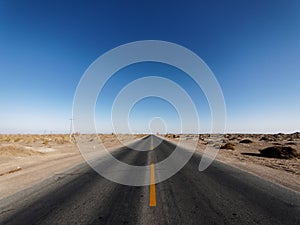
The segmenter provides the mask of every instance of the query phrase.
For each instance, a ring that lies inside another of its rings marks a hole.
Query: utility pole
[[[70,120],[70,132],[69,139],[70,137],[70,142],[72,142],[72,132],[73,128],[72,130],[73,123],[73,119],[72,118],[68,120]]]

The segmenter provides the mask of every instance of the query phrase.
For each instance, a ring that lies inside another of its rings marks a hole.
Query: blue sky
[[[300,1],[237,1],[101,1],[97,3],[92,1],[31,1],[1,0],[0,8],[0,133],[19,133],[68,132],[72,109],[73,97],[80,78],[91,63],[98,57],[110,49],[129,42],[141,40],[162,40],[177,43],[193,51],[203,59],[215,74],[223,91],[227,108],[227,132],[292,132],[300,130],[299,104],[300,90]],[[142,76],[138,71],[143,70],[147,73],[162,72],[163,76],[183,85],[194,101],[199,112],[200,120],[205,133],[210,118],[207,103],[203,95],[184,74],[154,63],[134,66],[122,70],[127,76],[114,75],[97,102],[96,115],[100,131],[110,132],[111,128],[107,121],[113,97],[122,87],[131,81]],[[136,132],[145,131],[150,119],[156,115],[167,121],[170,132],[177,130],[174,124],[179,124],[176,112],[169,103],[150,97],[137,104],[130,117],[131,125]]]

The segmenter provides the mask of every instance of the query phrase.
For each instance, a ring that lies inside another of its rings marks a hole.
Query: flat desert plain
[[[289,134],[280,133],[276,134],[226,134],[221,136],[221,140],[217,144],[211,141],[210,135],[206,134],[200,134],[198,138],[197,148],[196,151],[203,154],[209,144],[210,145],[218,149],[219,148],[216,160],[220,161],[243,170],[259,176],[278,184],[282,185],[290,189],[300,192],[300,132]],[[180,142],[187,146],[194,135],[184,134],[179,135],[173,134],[169,134],[164,136],[169,140],[178,143],[180,139]]]
[[[58,176],[68,169],[84,162],[84,160],[77,147],[74,136],[62,134],[40,135],[6,135],[2,134],[0,137],[0,199],[6,197],[40,182],[45,179],[52,176]],[[227,134],[223,135],[221,141],[217,143],[211,142],[210,134],[201,134],[196,136],[197,144],[196,151],[202,155],[206,148],[209,144],[218,149],[220,147],[216,160],[220,161],[264,178],[293,190],[300,192],[300,133],[294,133],[292,134]],[[144,134],[132,135],[97,134],[99,135],[81,135],[87,144],[91,143],[92,150],[95,138],[100,138],[107,149],[112,150],[122,146],[122,143],[127,143],[145,136]],[[188,144],[195,135],[183,134],[169,134],[162,136],[172,142],[176,142],[180,139]]]
[[[0,135],[0,199],[6,197],[40,182],[45,179],[54,175],[58,176],[66,170],[84,162],[84,159],[78,149],[74,136],[71,137],[65,134],[51,134],[49,135]],[[117,137],[113,134],[99,134],[97,135],[80,135],[80,139],[85,142],[85,146],[93,151],[95,142],[99,138],[104,145],[109,151],[117,148],[123,146],[124,143],[128,143],[135,139],[141,138],[145,135],[130,135],[122,134]]]

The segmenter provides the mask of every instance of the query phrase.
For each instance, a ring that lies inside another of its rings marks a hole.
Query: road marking
[[[156,205],[156,194],[155,177],[155,170],[154,163],[151,163],[150,168],[151,168],[150,179],[150,187],[149,206],[151,207],[155,207]],[[154,150],[153,143],[153,139],[151,138],[150,150]]]
[[[154,164],[152,162],[151,167],[150,182],[150,197],[149,206],[154,207],[156,206],[156,193],[155,180],[155,176],[154,172],[155,172],[154,168]]]

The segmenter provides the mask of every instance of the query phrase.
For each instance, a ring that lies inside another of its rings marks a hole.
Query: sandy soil
[[[69,135],[0,135],[0,199],[8,196],[33,185],[49,177],[62,172],[84,161],[84,160],[77,147],[73,138],[70,139]],[[93,141],[100,137],[108,151],[122,146],[122,142],[126,143],[132,141],[133,136],[125,135],[118,135],[118,139],[113,135],[86,135],[82,137],[89,145],[89,142],[93,150]],[[135,135],[134,138],[141,138],[143,135]]]
[[[300,192],[300,158],[284,159],[263,157],[259,150],[274,146],[289,146],[295,149],[300,155],[300,133],[286,134],[225,134],[217,145],[215,142],[210,143],[211,140],[209,135],[199,135],[197,147],[198,152],[203,153],[208,145],[223,146],[227,143],[231,143],[234,149],[220,149],[216,158],[217,160],[254,174],[281,185],[296,191]],[[168,140],[173,141],[178,143],[179,139],[183,140],[183,145],[189,146],[191,135],[172,135],[174,134],[166,136]],[[250,140],[249,143],[239,143],[243,140]]]

